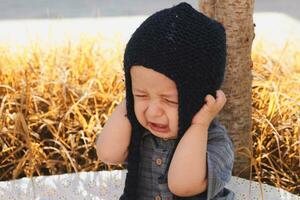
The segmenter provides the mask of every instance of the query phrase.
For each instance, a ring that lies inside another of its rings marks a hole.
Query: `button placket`
[[[170,197],[170,192],[168,188],[168,186],[166,174],[167,164],[169,157],[170,151],[173,147],[173,141],[169,140],[165,140],[162,138],[157,138],[153,137],[153,147],[152,162],[152,166],[154,170],[156,175],[152,177],[154,182],[158,185],[156,185],[158,191],[153,191],[152,196],[153,194],[153,199],[158,198],[162,200],[169,199],[167,200],[172,200],[172,194]]]

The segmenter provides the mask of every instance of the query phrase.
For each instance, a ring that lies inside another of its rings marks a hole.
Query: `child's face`
[[[134,98],[134,109],[137,119],[142,126],[150,131],[151,133],[160,138],[173,139],[177,138],[178,126],[178,96],[176,87],[175,82],[168,78],[166,76],[151,69],[146,68],[142,66],[132,66],[130,70],[131,77],[132,81],[132,91]]]

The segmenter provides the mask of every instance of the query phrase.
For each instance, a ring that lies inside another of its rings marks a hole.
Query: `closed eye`
[[[168,99],[165,99],[168,103],[177,104],[179,103],[172,101]]]
[[[176,104],[177,106],[178,103],[174,101],[168,99],[164,99],[164,101],[168,102],[166,103]],[[143,98],[147,97],[147,95],[135,94],[133,95],[136,97]]]
[[[141,97],[145,97],[147,95],[135,95],[133,96]]]

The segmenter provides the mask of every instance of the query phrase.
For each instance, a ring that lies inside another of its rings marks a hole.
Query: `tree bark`
[[[227,129],[229,134],[233,141],[235,148],[235,160],[234,164],[233,175],[249,179],[251,171],[251,164],[250,160],[252,152],[250,131],[251,133],[252,121],[251,117],[252,107],[252,92],[251,88],[252,84],[252,63],[251,56],[252,42],[254,38],[253,10],[254,6],[254,0],[200,0],[199,5],[201,11],[206,15],[214,19],[223,24],[226,30],[227,44],[227,65],[224,82],[221,88],[227,96],[227,102],[220,114],[220,121],[224,124]]]

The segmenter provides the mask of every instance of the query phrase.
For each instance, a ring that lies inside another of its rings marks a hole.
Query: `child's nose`
[[[146,113],[147,111],[147,116],[150,117],[157,117],[162,115],[163,113],[163,109],[162,109],[159,101],[152,101],[149,103]]]

